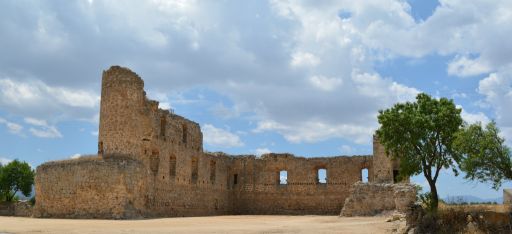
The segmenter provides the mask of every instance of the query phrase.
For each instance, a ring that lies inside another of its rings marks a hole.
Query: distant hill
[[[444,201],[449,204],[466,203],[480,203],[495,202],[498,204],[502,204],[503,202],[503,197],[493,198],[481,198],[476,196],[470,195],[461,195],[457,196],[448,196],[443,198]]]

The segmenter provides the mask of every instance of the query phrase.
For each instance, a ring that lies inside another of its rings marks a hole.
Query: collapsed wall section
[[[97,157],[86,158],[45,163],[37,167],[35,185],[37,200],[34,215],[36,217],[81,218],[138,218],[146,215],[144,196],[148,186],[146,170],[140,162],[129,158],[119,158],[104,159]]]
[[[389,211],[396,210],[400,212],[405,212],[416,200],[416,189],[414,185],[401,183],[397,184],[381,183],[355,183],[351,189],[350,195],[346,200],[340,215],[343,216],[372,216],[380,213],[384,211]]]

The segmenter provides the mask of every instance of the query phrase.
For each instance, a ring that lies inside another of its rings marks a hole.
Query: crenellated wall
[[[102,82],[99,135],[98,140],[98,155],[94,157],[45,163],[37,168],[36,183],[36,193],[37,199],[35,215],[39,217],[96,218],[119,218],[216,215],[231,214],[339,214],[353,184],[362,180],[362,169],[368,169],[369,182],[393,182],[394,165],[374,138],[374,156],[344,156],[311,158],[299,157],[289,154],[268,154],[258,157],[251,155],[234,156],[221,153],[203,153],[202,133],[198,124],[166,110],[158,109],[158,102],[147,99],[144,89],[144,83],[138,75],[126,68],[114,66],[103,72]],[[318,169],[326,169],[327,179],[325,183],[318,180]],[[279,171],[287,171],[287,184],[280,184]]]

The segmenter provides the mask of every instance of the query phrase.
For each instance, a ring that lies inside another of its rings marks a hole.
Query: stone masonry
[[[114,66],[103,72],[102,83],[98,148],[98,155],[89,157],[44,163],[36,169],[36,205],[33,216],[40,217],[88,218],[121,218],[168,217],[243,214],[301,214],[338,215],[346,200],[355,190],[350,188],[357,182],[362,181],[362,170],[367,169],[370,184],[374,182],[392,184],[396,179],[398,164],[388,158],[378,140],[374,138],[374,155],[305,158],[287,154],[266,154],[259,157],[252,155],[232,155],[204,152],[201,129],[199,125],[168,110],[158,109],[158,102],[150,100],[146,97],[143,80],[135,73],[126,68]],[[327,181],[319,181],[318,170],[326,170]],[[280,180],[280,171],[287,171],[287,180],[284,185]],[[393,199],[394,194],[385,192],[386,199]]]
[[[350,195],[345,201],[343,208],[340,215],[343,216],[369,216],[378,214],[384,211],[388,211],[395,210],[404,213],[416,202],[416,190],[413,185],[406,183],[391,184],[387,183],[364,183],[358,182],[352,187]]]

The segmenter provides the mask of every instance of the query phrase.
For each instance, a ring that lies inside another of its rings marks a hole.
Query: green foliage
[[[35,173],[26,162],[21,162],[17,160],[14,160],[1,168],[0,173],[0,193],[5,201],[14,201],[16,198],[15,193],[19,192],[28,197],[32,190],[32,186],[34,183],[34,177]]]
[[[500,187],[503,180],[512,180],[512,165],[510,149],[504,144],[505,140],[499,136],[499,130],[496,126],[495,122],[490,122],[484,129],[480,123],[466,125],[457,133],[457,137],[454,145],[459,151],[464,152],[463,158],[460,165],[461,170],[467,173],[465,179],[476,180],[483,182],[492,182],[494,190]]]
[[[460,113],[461,109],[457,108],[453,101],[445,98],[435,99],[426,94],[422,93],[417,95],[415,102],[398,103],[389,109],[379,111],[378,120],[381,126],[377,131],[377,135],[381,143],[385,148],[387,152],[400,160],[400,177],[406,177],[416,175],[423,173],[430,187],[431,195],[431,209],[435,211],[438,205],[438,198],[436,184],[440,169],[452,167],[460,161],[462,155],[452,147],[457,133],[461,127],[463,123]],[[458,173],[454,168],[454,173]]]

